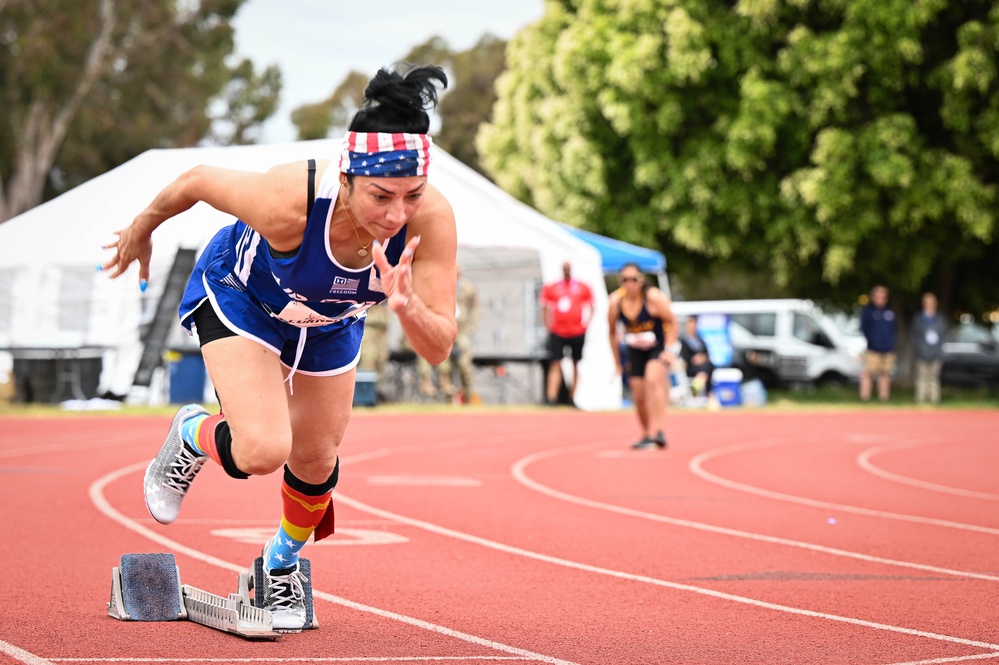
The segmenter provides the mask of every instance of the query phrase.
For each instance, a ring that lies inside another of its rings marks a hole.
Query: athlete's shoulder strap
[[[308,166],[307,203],[307,215],[306,220],[310,219],[314,207],[315,199],[315,178],[317,165],[315,159],[308,159]],[[279,259],[287,259],[295,257],[301,248],[301,245],[292,250],[285,252],[281,252],[275,249],[268,244],[268,251],[272,258]]]
[[[316,165],[316,159],[308,159],[308,185],[307,220],[311,215],[315,201],[315,187]]]

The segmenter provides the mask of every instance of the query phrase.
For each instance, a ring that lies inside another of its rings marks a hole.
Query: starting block
[[[179,578],[179,570],[172,554],[126,554],[121,557],[120,567],[113,567],[111,597],[108,606],[110,616],[120,620],[153,621],[168,621],[188,618]]]
[[[273,629],[271,613],[249,602],[249,596],[239,593],[223,597],[180,583],[179,569],[172,554],[126,554],[121,557],[121,566],[113,568],[111,595],[108,605],[108,614],[117,620],[156,621],[189,620],[219,630],[232,633],[248,639],[277,639],[281,634]],[[309,608],[311,611],[311,583],[308,589]]]
[[[255,580],[262,579],[264,574],[262,557],[257,557],[254,562],[253,567],[250,571],[239,575],[238,584],[238,594],[246,604],[258,607],[263,606],[265,589],[263,585],[255,585]],[[308,580],[304,585],[306,617],[304,629],[318,629],[319,623],[315,616],[311,578],[311,565],[309,559],[299,558],[299,570]],[[279,631],[282,632],[301,632],[297,631]]]

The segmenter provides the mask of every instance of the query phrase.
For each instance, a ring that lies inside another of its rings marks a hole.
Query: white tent
[[[140,327],[151,314],[178,248],[200,249],[217,230],[234,219],[202,203],[163,224],[153,235],[154,246],[149,290],[143,295],[138,288],[136,265],[120,279],[110,280],[95,268],[108,254],[100,247],[114,238],[113,231],[127,225],[167,183],[189,168],[202,163],[261,172],[276,164],[310,158],[335,157],[341,148],[339,139],[280,144],[148,151],[105,174],[0,225],[0,348],[44,347],[51,348],[105,347],[102,389],[123,395],[129,390],[141,352]],[[563,261],[572,261],[574,276],[593,286],[596,300],[593,321],[587,337],[576,398],[581,409],[618,408],[621,398],[620,381],[614,381],[614,366],[606,330],[607,299],[598,251],[560,226],[509,195],[442,150],[436,148],[430,179],[451,202],[457,221],[460,258],[488,249],[506,248],[536,251],[543,282],[559,278]]]

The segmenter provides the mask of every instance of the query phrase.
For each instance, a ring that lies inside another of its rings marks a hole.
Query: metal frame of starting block
[[[263,599],[250,597],[253,574],[262,575],[262,560],[258,558],[251,572],[239,575],[239,592],[222,597],[180,582],[180,572],[172,554],[126,554],[121,557],[121,566],[112,568],[112,582],[108,613],[113,618],[126,621],[168,621],[185,619],[221,631],[235,634],[248,639],[277,639],[284,632],[298,631],[274,631],[271,612],[260,607]],[[311,578],[306,587],[307,615],[306,628],[318,627],[313,614]],[[308,576],[311,571],[308,560],[300,559],[302,572]],[[255,595],[262,595],[262,590]]]
[[[276,639],[281,633],[273,629],[271,613],[267,610],[246,604],[239,594],[230,594],[227,599],[189,585],[183,585],[183,595],[189,620],[219,630],[236,634],[249,639]]]

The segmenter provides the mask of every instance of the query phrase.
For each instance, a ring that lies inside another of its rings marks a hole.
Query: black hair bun
[[[401,72],[397,69],[381,68],[365,89],[361,108],[353,117],[348,127],[351,131],[395,133],[428,133],[430,125],[430,118],[427,112],[439,104],[437,84],[447,88],[447,77],[442,68],[434,65],[405,66],[405,71]]]
[[[381,68],[365,89],[364,94],[366,101],[401,109],[417,109],[423,111],[431,110],[439,104],[437,82],[445,89],[448,83],[447,77],[442,68],[434,65],[406,66],[408,69],[403,73],[385,68]]]

